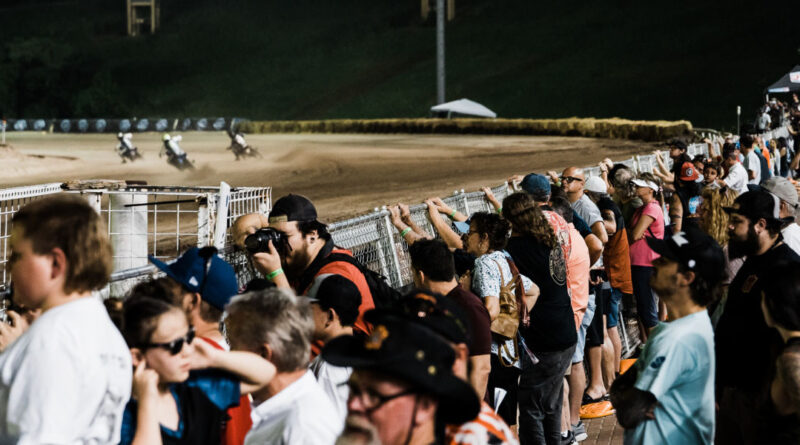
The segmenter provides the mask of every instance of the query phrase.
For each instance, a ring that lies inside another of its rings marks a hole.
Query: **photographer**
[[[359,315],[354,326],[354,331],[367,335],[371,330],[363,320],[363,313],[374,307],[372,295],[364,275],[358,267],[350,262],[329,258],[331,254],[342,254],[353,257],[349,250],[336,248],[326,225],[317,220],[317,212],[311,201],[300,195],[289,194],[276,201],[269,216],[269,228],[261,229],[245,239],[245,244],[251,253],[256,268],[278,287],[293,289],[299,295],[305,294],[315,277],[322,274],[334,274],[343,276],[355,284],[359,289],[362,301],[359,307]]]

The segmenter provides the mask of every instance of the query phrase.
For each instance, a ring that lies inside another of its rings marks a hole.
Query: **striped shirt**
[[[481,410],[475,419],[459,426],[447,426],[447,445],[486,445],[490,444],[507,445],[519,445],[519,441],[506,423],[494,411],[486,402],[481,401]]]

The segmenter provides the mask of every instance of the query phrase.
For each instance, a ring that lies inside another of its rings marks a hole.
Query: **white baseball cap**
[[[651,189],[657,192],[659,190],[659,186],[655,183],[651,181],[647,180],[638,179],[634,179],[630,181],[638,187],[650,188]]]
[[[592,176],[586,180],[584,186],[584,190],[597,193],[603,193],[603,194],[607,193],[607,185],[605,181],[600,177],[596,176]]]

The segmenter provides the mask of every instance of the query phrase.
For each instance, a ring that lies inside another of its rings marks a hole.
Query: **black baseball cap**
[[[762,218],[769,222],[790,222],[793,218],[780,218],[780,199],[776,196],[762,189],[744,192],[737,197],[732,206],[722,208],[728,214],[736,213],[746,217],[753,222],[755,222]]]
[[[293,221],[312,221],[317,219],[317,212],[312,202],[307,198],[301,195],[289,194],[278,199],[273,205],[272,209],[269,214],[269,223]]]
[[[723,277],[725,266],[725,257],[722,249],[714,239],[697,228],[689,228],[686,230],[673,235],[668,239],[660,239],[649,237],[645,237],[647,244],[652,250],[668,260],[674,261],[691,270],[711,283],[718,283]]]
[[[427,328],[409,320],[398,318],[384,321],[375,325],[370,335],[365,338],[350,336],[341,336],[329,341],[322,350],[321,354],[324,360],[333,365],[374,371],[405,382],[421,394],[434,398],[438,401],[437,418],[447,424],[461,424],[475,418],[480,410],[480,402],[473,388],[465,381],[453,374],[452,367],[455,360],[455,351],[444,339]]]
[[[358,309],[362,302],[361,294],[358,288],[353,282],[341,275],[335,274],[320,274],[314,280],[306,296],[309,302],[318,303],[321,307],[326,309],[331,308],[337,312],[343,325],[352,325],[359,313]]]

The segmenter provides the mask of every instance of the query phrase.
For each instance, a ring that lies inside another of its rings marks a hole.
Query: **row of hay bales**
[[[653,141],[661,141],[675,137],[688,136],[693,129],[689,121],[636,121],[616,118],[604,119],[582,118],[546,119],[474,119],[466,118],[448,119],[426,118],[394,118],[392,119],[352,119],[289,121],[252,121],[239,123],[239,131],[246,133],[401,133],[424,134],[476,134],[499,135],[546,135],[575,136]]]

